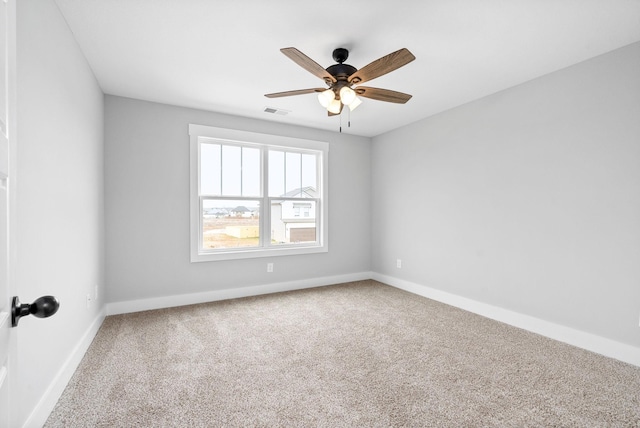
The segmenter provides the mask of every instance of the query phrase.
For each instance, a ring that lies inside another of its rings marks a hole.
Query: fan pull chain
[[[339,132],[342,133],[342,114],[339,114],[340,122]]]

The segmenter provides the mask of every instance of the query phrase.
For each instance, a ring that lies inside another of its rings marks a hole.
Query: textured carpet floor
[[[236,426],[331,427],[476,427],[640,427],[640,369],[372,281],[363,281],[341,285],[168,309],[107,317],[88,351],[47,422],[46,427],[232,427]]]

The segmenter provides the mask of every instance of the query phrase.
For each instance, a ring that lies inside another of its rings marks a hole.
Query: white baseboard
[[[58,372],[38,403],[29,416],[23,426],[25,428],[38,427],[42,427],[57,403],[67,385],[71,379],[81,361],[105,319],[106,311],[103,307],[78,343],[70,353],[67,359]]]
[[[136,300],[117,302],[107,304],[107,315],[112,315],[181,306],[194,304],[274,293],[329,285],[362,280],[371,279],[371,271],[350,274],[306,279],[300,280],[243,287],[188,294],[158,297]]]
[[[556,340],[612,358],[640,367],[640,348],[588,333],[558,324],[491,305],[397,278],[373,272],[371,278],[378,281],[409,292],[434,300],[501,322]]]

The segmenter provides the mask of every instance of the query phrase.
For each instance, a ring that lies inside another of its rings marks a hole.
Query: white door
[[[15,31],[16,21],[15,0],[0,0],[0,427],[10,427],[15,420],[16,414],[10,414],[11,404],[16,405],[10,394],[11,373],[15,371],[16,329],[11,329],[11,297],[17,294],[11,286],[9,272],[9,212],[10,192],[13,191],[10,178],[10,148],[15,142],[15,62]],[[15,200],[12,194],[11,199]]]

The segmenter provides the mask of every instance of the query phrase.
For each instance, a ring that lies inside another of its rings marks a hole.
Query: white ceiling
[[[278,50],[284,47],[295,47],[324,67],[334,64],[331,54],[334,48],[345,47],[351,52],[347,63],[359,68],[382,56],[404,47],[408,48],[418,59],[365,85],[409,93],[414,97],[404,105],[366,99],[351,115],[351,127],[347,128],[347,108],[342,116],[343,132],[365,136],[374,136],[451,108],[640,40],[640,0],[431,0],[391,1],[353,0],[308,2],[297,0],[56,0],[105,93],[134,98],[322,129],[339,131],[340,117],[329,118],[313,94],[274,99],[263,97],[267,93],[326,86],[322,81],[297,65]],[[291,111],[286,116],[264,113],[265,106]]]

